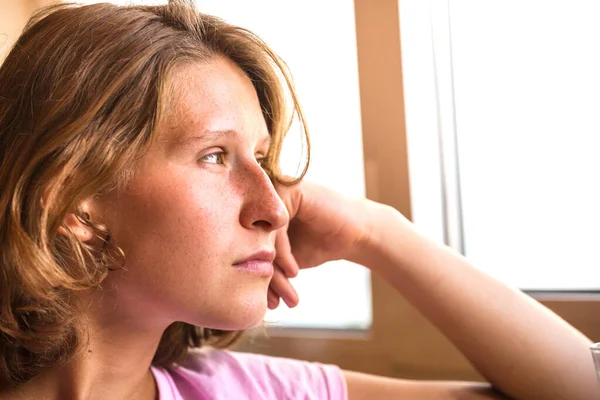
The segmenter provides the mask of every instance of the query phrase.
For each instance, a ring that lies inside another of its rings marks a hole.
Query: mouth
[[[260,250],[245,258],[233,264],[234,267],[238,270],[267,277],[271,277],[274,272],[273,262],[275,258],[275,252],[267,250]]]

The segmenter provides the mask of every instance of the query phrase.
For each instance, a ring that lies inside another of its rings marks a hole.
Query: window
[[[600,289],[600,191],[597,184],[600,171],[600,119],[600,57],[595,50],[600,40],[600,2],[581,0],[546,2],[538,0],[491,2],[468,0],[434,0],[427,2],[400,0],[407,125],[414,220],[430,236],[447,242],[463,252],[478,267],[506,282],[527,290],[595,291]]]

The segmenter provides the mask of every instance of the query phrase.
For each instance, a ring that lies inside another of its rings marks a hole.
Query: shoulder
[[[347,400],[347,391],[343,373],[337,366],[297,360],[223,350],[207,349],[191,352],[183,365],[167,370],[153,369],[161,395],[160,400],[196,398],[219,399],[263,399],[292,400],[299,399]],[[176,392],[174,397],[162,397],[166,390]]]

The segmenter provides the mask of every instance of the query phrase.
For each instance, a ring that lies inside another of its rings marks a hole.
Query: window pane
[[[600,44],[600,2],[579,0],[549,1],[535,0],[509,0],[492,2],[472,0],[451,0],[450,6],[451,48],[453,61],[457,135],[458,139],[464,235],[466,254],[475,264],[503,280],[527,289],[600,289],[600,191],[598,187],[600,168],[600,53],[596,50]]]

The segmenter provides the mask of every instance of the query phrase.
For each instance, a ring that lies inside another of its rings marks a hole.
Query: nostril
[[[269,222],[265,220],[258,220],[253,223],[253,226],[264,229],[268,230],[272,230],[272,226],[274,226]]]

